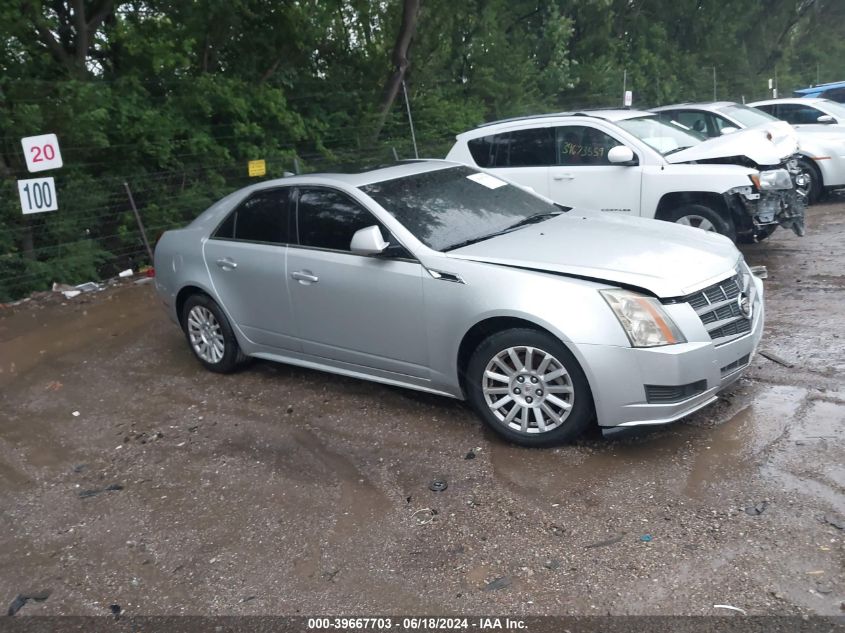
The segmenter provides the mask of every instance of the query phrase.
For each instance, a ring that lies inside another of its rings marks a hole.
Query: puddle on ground
[[[784,487],[808,496],[822,499],[834,508],[845,508],[845,468],[841,461],[841,443],[845,433],[845,405],[827,400],[815,399],[796,423],[788,428],[787,437],[772,461],[764,466],[764,475],[781,481]]]
[[[722,479],[760,468],[762,453],[785,434],[808,392],[803,388],[776,385],[758,387],[745,403],[728,410],[728,416],[715,426],[699,426],[681,423],[645,434],[641,437],[624,441],[600,440],[587,446],[565,447],[554,450],[533,450],[497,443],[491,443],[491,459],[497,478],[518,493],[552,503],[568,495],[585,495],[587,491],[617,483],[628,485],[646,485],[658,476],[658,472],[679,465],[687,472],[686,479],[676,481],[676,492],[697,498]],[[692,423],[707,418],[713,414],[706,409],[690,419]]]

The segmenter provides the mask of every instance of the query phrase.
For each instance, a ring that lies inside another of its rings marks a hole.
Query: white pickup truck
[[[631,110],[595,110],[591,111],[524,117],[487,124],[459,135],[446,158],[487,170],[530,188],[563,205],[670,221],[718,232],[734,240],[751,241],[766,238],[779,225],[804,235],[804,200],[796,191],[794,180],[800,174],[793,156],[797,148],[774,144],[762,130],[748,130],[709,140],[680,124],[663,121],[651,113]]]

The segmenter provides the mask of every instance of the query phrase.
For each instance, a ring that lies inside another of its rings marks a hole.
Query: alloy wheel
[[[557,358],[541,349],[528,346],[518,346],[505,349],[495,355],[486,365],[482,382],[482,391],[486,404],[498,421],[511,429],[522,433],[537,434],[551,431],[562,425],[570,414],[574,403],[575,395],[571,378],[566,368]]]
[[[210,364],[216,364],[222,360],[225,352],[225,341],[220,324],[211,310],[201,305],[196,305],[191,308],[187,319],[189,339],[193,349],[199,358]]]
[[[707,231],[716,231],[716,229],[712,222],[706,218],[699,215],[685,215],[676,220],[676,223],[681,225],[690,226]]]

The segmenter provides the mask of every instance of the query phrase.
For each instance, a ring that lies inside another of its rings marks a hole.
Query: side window
[[[712,115],[711,121],[714,127],[714,131],[716,135],[720,135],[722,130],[727,127],[738,128],[738,126],[730,121],[720,116]]]
[[[283,244],[288,242],[288,211],[289,189],[273,189],[254,193],[237,207],[216,230],[213,237],[220,239],[231,239],[243,241]]]
[[[374,225],[380,226],[384,240],[391,241],[392,236],[369,211],[343,193],[327,189],[301,189],[299,195],[297,211],[297,221],[299,245],[343,251],[349,251],[351,239],[356,231]]]
[[[564,166],[581,166],[612,165],[607,159],[607,155],[610,149],[623,143],[598,129],[586,126],[574,126],[561,126],[556,128],[557,150],[557,164]]]
[[[691,129],[707,136],[713,136],[708,130],[706,113],[698,111],[686,110],[684,111],[674,111],[677,121]]]
[[[501,133],[503,134],[490,135],[474,139],[468,141],[468,148],[474,160],[478,166],[482,168],[505,167],[509,165],[510,149],[511,142],[510,133]]]
[[[776,104],[768,104],[764,105],[758,105],[753,107],[773,116],[779,117],[779,115],[776,111],[777,107]]]
[[[845,88],[836,88],[827,90],[820,96],[841,103],[845,103]]]
[[[548,166],[555,163],[555,151],[553,129],[545,127],[514,131],[510,133],[510,145],[509,166],[513,167],[534,166]]]
[[[808,106],[796,104],[780,104],[780,110],[781,118],[791,124],[812,124],[817,123],[817,120],[823,113],[815,108]]]

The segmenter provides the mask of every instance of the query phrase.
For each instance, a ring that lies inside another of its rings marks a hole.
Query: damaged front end
[[[805,176],[799,167],[796,156],[792,156],[779,165],[767,167],[761,167],[758,173],[750,177],[751,182],[746,186],[737,187],[725,192],[725,200],[733,215],[738,235],[743,235],[754,240],[761,239],[771,234],[777,226],[792,230],[798,237],[805,234],[804,215],[806,205]]]

